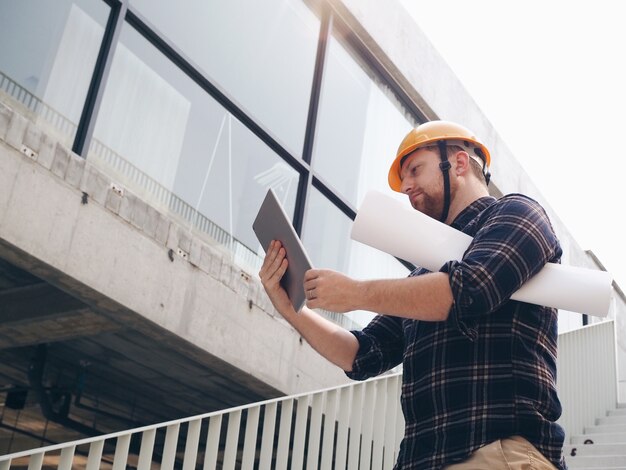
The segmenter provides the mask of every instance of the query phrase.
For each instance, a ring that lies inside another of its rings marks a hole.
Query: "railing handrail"
[[[564,428],[567,439],[582,433],[585,427],[593,425],[596,418],[616,406],[618,395],[615,330],[616,322],[611,319],[559,334],[559,354],[557,360],[557,388],[563,411],[558,422]]]
[[[615,323],[615,320],[611,318],[607,318],[595,323],[584,325],[579,326],[574,329],[561,333],[559,333],[558,337],[574,334],[583,330],[591,329],[600,327],[604,326],[609,323]]]
[[[354,382],[297,394],[270,399],[262,401],[193,416],[121,431],[93,437],[28,450],[0,456],[0,462],[41,453],[45,453],[63,449],[68,447],[88,444],[99,441],[103,441],[127,435],[131,435],[167,427],[172,425],[181,424],[193,421],[202,420],[220,415],[224,415],[235,412],[290,400],[295,400],[305,397],[342,389],[354,386]],[[400,376],[403,372],[396,372],[369,379],[364,382],[374,382],[391,378],[396,376]]]
[[[399,398],[402,372],[395,372],[370,379],[360,383],[351,382],[337,386],[275,398],[188,417],[64,443],[18,452],[0,457],[0,468],[8,470],[11,460],[28,457],[36,459],[34,468],[40,468],[39,464],[46,454],[57,451],[67,460],[73,457],[76,447],[86,445],[90,446],[89,458],[93,465],[106,442],[117,440],[116,449],[121,449],[119,453],[124,460],[131,439],[137,436],[142,436],[142,449],[145,441],[147,446],[151,448],[155,433],[167,429],[168,462],[172,457],[172,450],[178,435],[178,427],[184,424],[189,426],[189,431],[193,437],[185,445],[197,448],[197,441],[202,423],[208,422],[212,453],[208,453],[206,458],[216,459],[215,454],[220,438],[220,425],[226,417],[228,422],[227,432],[228,462],[231,469],[237,450],[237,436],[242,412],[246,409],[247,423],[251,423],[252,440],[256,443],[257,424],[261,408],[270,416],[269,420],[275,420],[277,408],[281,410],[280,427],[281,435],[280,444],[274,449],[280,453],[282,461],[286,462],[285,449],[288,444],[291,414],[297,401],[297,425],[300,439],[304,439],[303,428],[306,417],[306,408],[310,405],[317,418],[311,421],[312,430],[315,426],[317,443],[312,452],[316,454],[322,441],[320,437],[319,422],[323,413],[328,412],[327,418],[332,424],[338,419],[342,445],[340,450],[345,453],[347,426],[355,425],[355,433],[363,432],[362,439],[369,443],[364,449],[361,445],[362,457],[370,452],[369,445],[376,446],[376,462],[382,462],[382,446],[393,448],[398,445],[403,433],[400,428],[389,438],[382,434],[380,417],[369,417],[377,421],[378,425],[372,428],[373,422],[369,422],[361,428],[359,417],[366,396],[368,396],[369,407],[381,405],[388,408],[394,424],[382,422],[385,429],[401,426],[403,422],[397,402]],[[609,364],[605,371],[596,373],[597,381],[606,382],[616,381],[614,348],[607,344],[614,331],[615,322],[610,320],[584,328],[561,334],[564,350],[576,364],[580,362],[580,345],[587,351],[591,348],[598,351]],[[561,373],[560,387],[561,400],[574,410],[582,403],[588,403],[594,392],[580,384],[579,373],[575,373],[576,366],[559,362],[563,369]],[[276,421],[271,421],[269,426],[263,426],[263,443],[260,450],[261,460],[266,463],[273,439],[268,438],[265,434],[273,435]],[[564,415],[560,421],[565,428],[568,435],[577,432],[581,424]],[[615,393],[610,391],[602,396],[598,405],[602,411],[614,406]],[[334,433],[335,425],[323,426],[324,432],[323,447],[327,459],[332,439],[328,432]],[[249,465],[251,457],[250,448],[254,449],[254,444],[250,444],[246,436],[247,461]],[[302,442],[299,441],[297,452],[301,460]],[[343,404],[340,407],[342,418],[336,408],[339,404],[339,396]],[[149,457],[142,450],[141,454],[144,460]],[[570,378],[565,382],[561,381],[565,376]],[[376,429],[376,436],[372,435],[372,429]],[[349,445],[359,445],[356,440]],[[580,339],[574,335],[583,333]],[[357,397],[356,390],[362,390]],[[390,458],[395,451],[385,457]],[[378,393],[383,393],[379,400]],[[386,460],[385,465],[391,464]]]
[[[0,84],[7,83],[14,88],[18,89],[20,93],[26,96],[31,102],[34,101],[36,106],[40,106],[46,111],[51,113],[67,125],[68,125],[72,128],[72,132],[75,132],[77,125],[69,118],[55,109],[48,105],[42,100],[2,71],[0,69]],[[36,109],[31,109],[27,103],[23,100],[20,102],[29,109],[36,112]],[[7,93],[15,99],[18,98],[10,94],[9,94],[7,89]]]

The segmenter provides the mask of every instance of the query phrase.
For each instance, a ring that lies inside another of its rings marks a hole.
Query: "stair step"
[[[573,466],[572,467],[570,463],[568,463],[568,468],[574,468],[578,469],[587,468],[595,470],[626,470],[626,466],[614,467],[604,467],[606,466],[600,467],[579,467]]]
[[[626,455],[621,456],[616,456],[598,457],[594,456],[566,457],[566,462],[569,468],[575,468],[594,469],[601,468],[622,467],[626,467]]]
[[[596,425],[610,425],[608,424],[617,425],[626,425],[626,414],[622,415],[609,416],[605,417],[596,419]]]
[[[579,444],[574,444],[564,445],[563,450],[567,460],[572,457],[587,456],[612,456],[619,455],[626,456],[626,445],[623,443],[617,443],[615,444],[595,444],[591,445]],[[575,456],[571,455],[574,450]]]
[[[583,435],[575,435],[571,437],[571,444],[583,444],[587,440],[591,440],[595,444],[621,444],[626,446],[626,432],[621,433],[599,433]]]
[[[572,436],[570,440],[571,444],[565,445],[563,449],[566,463],[570,469],[607,470],[626,470],[626,403],[618,403],[616,409],[607,412],[605,418],[596,419],[596,426],[586,427],[583,435]]]
[[[595,434],[618,433],[626,433],[626,424],[607,424],[603,425],[598,425],[584,428],[584,434]]]

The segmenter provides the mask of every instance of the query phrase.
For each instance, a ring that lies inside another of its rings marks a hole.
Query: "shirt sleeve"
[[[541,270],[547,262],[560,260],[561,250],[560,245],[545,211],[536,201],[521,195],[512,195],[501,199],[493,205],[487,219],[477,233],[461,261],[449,261],[439,271],[448,273],[454,300],[449,319],[470,339],[476,339],[476,322],[481,316],[495,312],[529,279]]]
[[[347,376],[354,380],[364,380],[378,375],[398,365],[403,360],[404,338],[402,319],[390,316],[377,316],[361,331],[354,330],[350,332],[358,339],[359,349],[350,372],[346,372]]]

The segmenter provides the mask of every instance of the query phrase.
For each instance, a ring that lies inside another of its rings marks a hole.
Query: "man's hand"
[[[280,285],[280,281],[287,270],[288,266],[285,249],[279,241],[273,240],[268,248],[263,264],[259,272],[259,276],[264,287],[272,303],[278,312],[284,315],[291,313],[295,313],[291,302],[284,288]]]
[[[329,270],[319,270],[313,269],[305,272],[304,285],[307,301],[308,308],[319,308],[338,313],[345,313],[356,309],[359,302],[359,282],[335,271]]]

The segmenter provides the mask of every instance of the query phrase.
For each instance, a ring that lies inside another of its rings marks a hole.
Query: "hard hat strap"
[[[482,163],[482,172],[486,183],[488,186],[490,181],[491,175],[489,169],[487,166],[487,161],[483,151],[479,148],[475,148],[474,151],[475,153],[480,159]]]
[[[439,165],[443,175],[444,189],[444,205],[440,221],[445,223],[448,216],[450,205],[450,200],[451,196],[450,191],[450,183],[449,172],[451,165],[449,161],[448,162],[446,141],[442,139],[437,142],[439,150],[440,156],[441,161]]]

